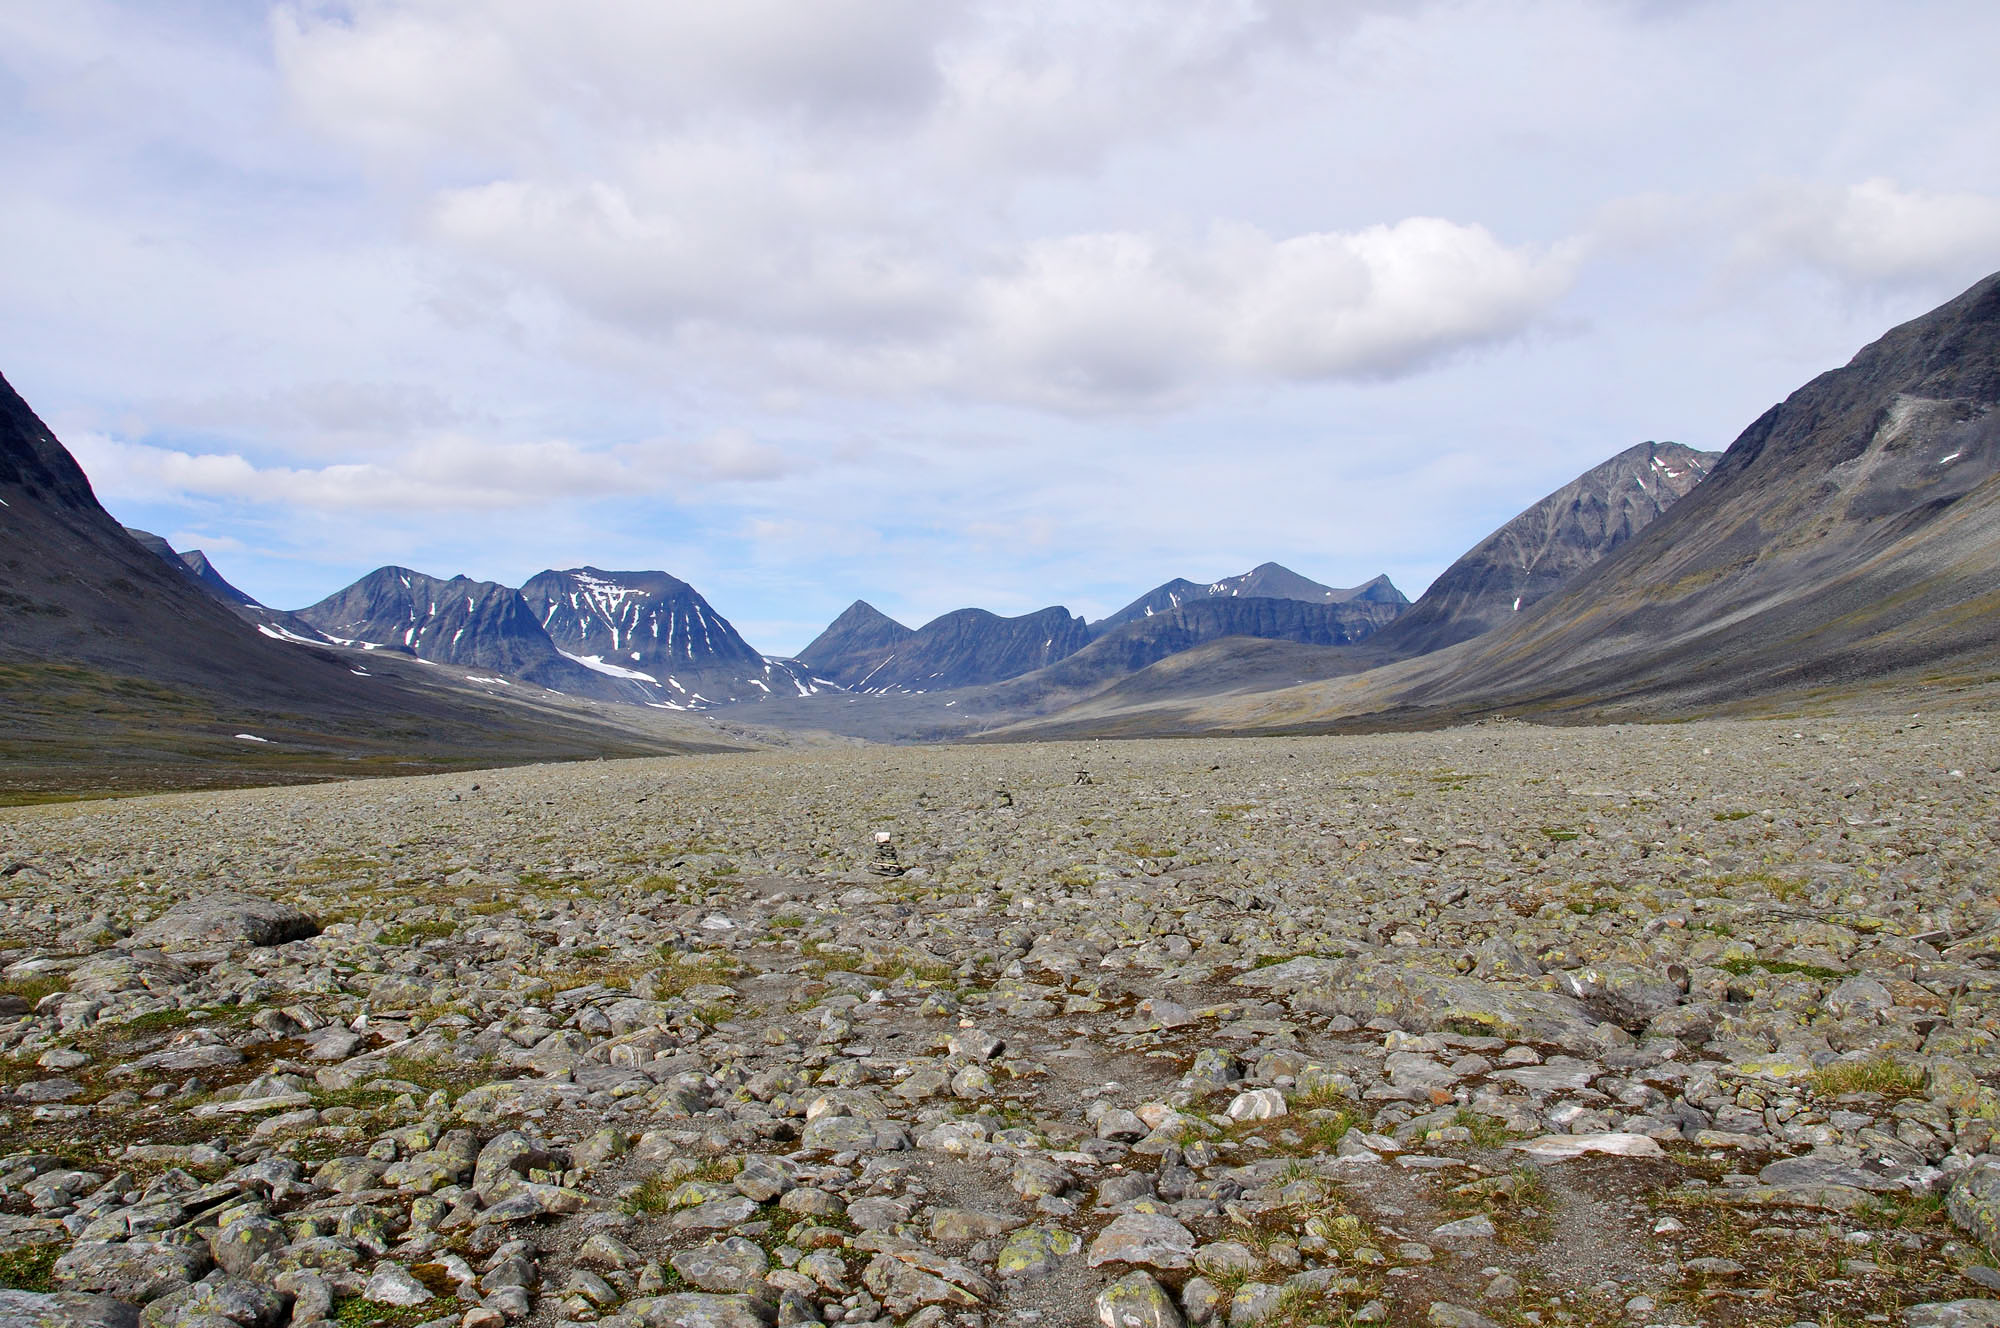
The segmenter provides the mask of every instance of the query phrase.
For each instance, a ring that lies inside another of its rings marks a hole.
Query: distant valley
[[[579,737],[619,747],[854,738],[897,740],[1298,730],[1434,723],[1510,709],[1565,716],[1670,713],[1828,684],[1853,685],[1946,661],[1987,669],[1999,592],[2000,278],[1990,278],[1944,307],[1891,333],[1758,419],[1725,454],[1651,441],[1618,451],[1477,541],[1413,603],[1384,576],[1336,588],[1273,562],[1213,582],[1172,577],[1094,623],[1058,604],[1011,618],[970,605],[912,627],[857,599],[793,659],[763,655],[695,587],[663,570],[546,569],[518,588],[388,565],[297,611],[271,609],[237,590],[206,555],[113,523],[68,454],[10,388],[0,402],[0,497],[10,552],[0,596],[7,630],[0,656],[27,715],[58,731],[64,706],[49,699],[50,668],[87,670],[86,700],[130,677],[174,693],[175,724],[199,726],[200,693],[303,705],[301,732],[379,725],[461,749],[539,758]]]

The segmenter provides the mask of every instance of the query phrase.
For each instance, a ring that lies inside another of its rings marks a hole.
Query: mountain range
[[[1100,695],[1066,716],[1009,726],[1007,736],[1348,730],[1443,723],[1498,714],[1569,719],[1639,718],[1787,704],[1820,704],[1890,688],[1928,692],[2000,682],[2000,273],[1920,318],[1901,325],[1773,406],[1743,431],[1684,500],[1510,622],[1447,648],[1338,677],[1223,696],[1212,694]]]
[[[1015,737],[1344,729],[1437,723],[1499,713],[1577,717],[1666,715],[1868,687],[2000,678],[2000,275],[1885,336],[1763,414],[1721,455],[1660,441],[1627,448],[1531,505],[1468,550],[1412,605],[1385,576],[1335,589],[1272,562],[1214,582],[1172,578],[1094,623],[1058,605],[1012,618],[964,607],[912,629],[857,600],[793,660],[762,656],[688,583],[661,571],[546,570],[519,588],[386,566],[295,614],[268,608],[233,587],[204,555],[116,525],[60,443],[0,378],[0,750],[14,771],[58,772],[88,753],[112,782],[319,777],[337,761],[482,762],[732,745],[744,736],[720,718],[747,704],[762,735],[812,728],[872,738]],[[238,726],[282,732],[291,763],[245,759]]]

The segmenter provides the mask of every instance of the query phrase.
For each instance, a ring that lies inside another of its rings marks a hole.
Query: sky
[[[0,369],[76,455],[114,516],[206,553],[241,589],[278,608],[305,606],[385,563],[518,585],[541,568],[664,569],[689,581],[765,653],[793,653],[856,597],[913,625],[967,604],[1011,615],[1057,602],[1094,619],[1174,576],[1211,580],[1271,559],[1334,586],[1386,573],[1410,596],[1505,519],[1611,454],[1649,438],[1720,450],[1769,405],[2000,265],[2000,106],[1991,74],[2000,5],[1826,0],[700,0],[0,0]]]

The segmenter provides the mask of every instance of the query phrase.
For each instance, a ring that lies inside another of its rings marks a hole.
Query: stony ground
[[[18,809],[0,814],[0,1256],[1,1322],[198,1328],[591,1322],[615,1328],[709,1325],[1618,1324],[1999,1324],[2000,1158],[1988,1158],[2000,1120],[2000,727],[1972,714],[1562,730],[1511,724],[1377,738],[860,750],[632,762]]]

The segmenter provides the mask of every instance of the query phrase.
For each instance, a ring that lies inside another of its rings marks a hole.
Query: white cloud
[[[68,444],[102,496],[157,501],[169,498],[218,499],[328,511],[350,510],[484,512],[539,506],[558,500],[673,495],[699,485],[771,481],[804,468],[779,449],[732,428],[693,442],[654,440],[593,450],[565,440],[497,443],[456,434],[428,438],[385,460],[310,467],[260,466],[238,453],[197,453],[91,433],[73,435]]]
[[[944,0],[731,0],[726,4],[615,0],[563,6],[539,0],[350,0],[346,3],[281,5],[271,15],[276,54],[300,115],[330,135],[370,152],[410,162],[472,148],[492,158],[531,157],[555,145],[584,146],[592,121],[618,129],[659,128],[724,113],[864,118],[921,105],[935,94],[935,43],[957,23],[964,6]]]
[[[1021,8],[884,0],[683,6],[620,0],[561,10],[526,0],[354,0],[316,9],[286,5],[273,18],[277,56],[295,102],[310,123],[389,162],[421,162],[434,181],[420,205],[429,243],[463,258],[490,288],[532,290],[578,318],[765,381],[856,395],[920,392],[1084,411],[1181,401],[1222,380],[1392,377],[1525,328],[1567,289],[1572,262],[1559,255],[1505,246],[1480,225],[1417,216],[1346,231],[1312,228],[1275,238],[1226,212],[1179,227],[1084,228],[1012,213],[1026,182],[1097,162],[1113,143],[1170,137],[1236,100],[1268,64],[1318,61],[1371,14],[1407,6],[1184,0]]]
[[[606,184],[549,190],[511,181],[447,194],[437,215],[440,233],[555,295],[577,311],[662,342],[716,335],[749,354],[744,337],[783,349],[785,362],[837,390],[900,394],[914,389],[1076,410],[1158,405],[1231,377],[1299,380],[1392,377],[1422,369],[1445,354],[1516,335],[1543,314],[1570,287],[1577,251],[1504,245],[1482,226],[1415,217],[1350,233],[1314,232],[1275,240],[1250,225],[1223,225],[1197,241],[1134,231],[1056,235],[997,252],[951,256],[916,248],[915,237],[882,231],[824,238],[773,226],[778,206],[639,210],[631,194]]]
[[[1062,237],[1032,245],[1012,269],[979,284],[965,351],[953,371],[969,389],[994,367],[1010,377],[1005,389],[1018,399],[1068,408],[1151,403],[1186,395],[1221,378],[1316,380],[1391,377],[1411,372],[1455,351],[1517,335],[1567,291],[1576,263],[1569,247],[1550,253],[1503,245],[1482,227],[1431,218],[1413,218],[1352,233],[1317,232],[1275,240],[1250,226],[1223,226],[1199,243],[1177,243],[1133,232]]]
[[[1750,203],[1755,215],[1738,245],[1739,258],[1762,262],[1791,261],[1808,263],[1851,283],[1968,278],[2000,266],[2000,197],[1968,192],[1932,192],[1904,188],[1892,179],[1877,177],[1843,187],[1795,182],[1774,183],[1759,191]]]

